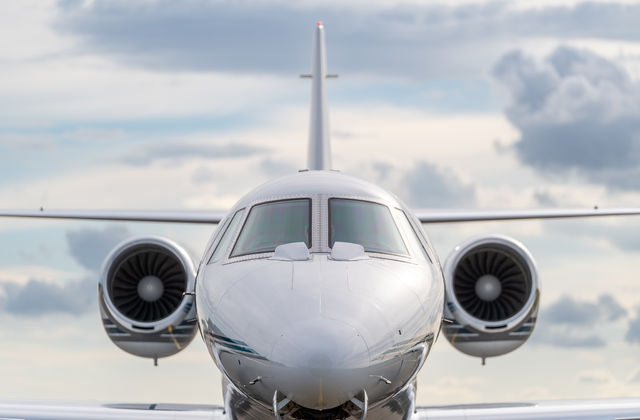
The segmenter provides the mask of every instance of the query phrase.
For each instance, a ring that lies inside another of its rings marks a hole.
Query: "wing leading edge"
[[[592,400],[566,400],[534,402],[439,406],[435,407],[417,407],[410,419],[415,420],[494,420],[498,419],[521,420],[569,420],[573,419],[588,420],[620,419],[629,420],[640,420],[640,399],[596,399]],[[44,420],[80,419],[89,420],[158,420],[193,419],[224,420],[230,418],[221,406],[154,404],[92,404],[71,402],[57,403],[34,401],[16,401],[0,400],[0,418],[17,419]]]
[[[219,223],[225,216],[227,212],[219,211],[130,211],[108,210],[41,210],[0,210],[0,217],[18,217],[29,218],[87,220],[118,221],[149,222],[176,223],[215,224]]]
[[[454,223],[465,222],[488,221],[527,220],[596,217],[613,216],[625,216],[640,215],[640,208],[595,208],[591,209],[544,209],[522,210],[473,210],[467,211],[453,210],[449,211],[445,210],[429,210],[421,209],[415,211],[415,214],[422,223]]]
[[[76,402],[56,403],[44,401],[18,401],[0,400],[0,419],[59,420],[73,419],[92,420],[175,420],[179,419],[206,420],[225,420],[229,418],[225,413],[223,407],[217,406],[184,405],[168,404],[96,404]]]
[[[217,224],[226,216],[226,211],[132,211],[110,210],[42,210],[0,210],[0,217],[11,217],[57,219],[114,221],[177,223],[210,224]],[[430,210],[420,209],[415,211],[415,215],[423,223],[452,223],[486,221],[498,221],[523,220],[575,218],[640,215],[640,208],[611,208],[601,209],[596,208],[592,209],[545,209],[523,210],[472,210],[468,211],[452,210]]]
[[[498,419],[521,420],[579,420],[640,420],[640,399],[586,399],[584,400],[566,400],[531,402],[441,406],[437,407],[418,407],[411,420],[494,420]]]

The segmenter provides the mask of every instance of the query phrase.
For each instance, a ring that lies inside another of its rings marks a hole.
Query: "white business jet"
[[[0,216],[219,224],[197,267],[185,250],[171,240],[159,237],[135,237],[117,246],[106,259],[98,287],[99,305],[105,330],[113,343],[128,353],[157,360],[177,353],[189,344],[198,331],[223,378],[224,407],[152,405],[83,405],[0,401],[0,418],[5,419],[303,419],[640,419],[640,400],[618,400],[520,403],[445,407],[415,407],[416,378],[440,332],[461,352],[483,359],[510,353],[526,341],[534,328],[539,303],[539,282],[533,257],[519,241],[498,235],[475,238],[456,247],[443,269],[420,223],[602,216],[640,214],[640,209],[461,212],[453,213],[413,212],[394,195],[373,184],[335,171],[332,167],[325,82],[327,77],[323,26],[320,22],[314,32],[310,132],[307,169],[255,188],[224,214],[213,212],[1,211]]]

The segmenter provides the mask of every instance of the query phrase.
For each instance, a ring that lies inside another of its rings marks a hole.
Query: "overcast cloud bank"
[[[470,68],[476,70],[493,61],[509,46],[514,47],[524,37],[595,38],[639,40],[640,5],[590,2],[575,5],[518,9],[509,2],[500,1],[450,6],[439,4],[402,4],[391,6],[373,3],[367,8],[335,3],[265,2],[253,0],[232,2],[200,0],[177,2],[166,0],[135,2],[120,0],[96,0],[91,2],[73,1],[61,2],[55,28],[61,33],[78,37],[80,50],[107,54],[127,64],[148,68],[208,71],[273,72],[291,74],[309,68],[311,29],[314,21],[323,20],[328,27],[329,61],[342,72],[393,75],[403,77],[468,73]]]

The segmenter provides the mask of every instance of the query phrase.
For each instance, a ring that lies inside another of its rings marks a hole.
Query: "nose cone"
[[[277,380],[280,392],[304,407],[320,410],[336,407],[348,400],[360,391],[367,375],[370,359],[367,344],[356,328],[344,322],[319,316],[316,318],[295,324],[284,331],[274,348],[271,360],[281,366]]]

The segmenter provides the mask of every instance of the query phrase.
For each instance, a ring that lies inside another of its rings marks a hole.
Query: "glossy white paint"
[[[196,282],[197,313],[211,355],[230,382],[250,399],[269,405],[276,390],[302,407],[318,410],[333,408],[348,401],[364,389],[371,405],[381,403],[405,387],[412,381],[427,355],[440,327],[444,298],[444,281],[437,261],[427,261],[419,251],[405,257],[360,252],[352,258],[332,258],[328,240],[328,199],[337,197],[365,200],[408,211],[401,203],[390,194],[371,184],[333,171],[314,171],[300,173],[260,186],[238,202],[231,212],[269,201],[303,197],[312,199],[312,244],[310,260],[288,260],[270,253],[230,258],[228,254],[220,262],[201,265]]]

